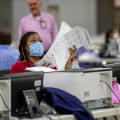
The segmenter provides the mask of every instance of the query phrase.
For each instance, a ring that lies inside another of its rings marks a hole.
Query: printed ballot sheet
[[[37,64],[36,62],[36,66],[40,66],[45,63],[51,63],[51,67],[52,67],[56,66],[58,70],[58,66],[60,65],[57,65],[56,60],[57,60],[61,57],[63,56],[61,54],[58,59],[57,57],[56,59],[56,56],[54,55],[58,54],[60,54],[55,51],[58,49],[59,43],[61,47],[61,44],[64,40],[64,34],[70,31],[71,30],[73,29],[69,26],[69,25],[64,22],[62,22],[61,27],[57,36],[52,45],[46,54],[43,58],[44,59],[41,59]]]
[[[45,67],[27,67],[26,70],[34,72],[44,71],[45,72],[50,72],[57,71],[51,68]]]
[[[36,65],[36,66],[40,66],[45,63],[51,63],[51,66],[49,67],[53,67],[56,66],[58,70],[64,70],[65,65],[70,55],[69,48],[74,46],[72,45],[74,45],[78,48],[77,49],[81,47],[82,46],[86,47],[88,49],[93,47],[92,43],[91,43],[89,35],[87,30],[83,28],[77,26],[72,29],[69,25],[64,22],[62,22],[60,30],[54,42],[47,53],[43,58],[43,59],[39,61]]]

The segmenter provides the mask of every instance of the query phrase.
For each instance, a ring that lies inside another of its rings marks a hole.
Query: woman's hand
[[[77,57],[77,49],[75,45],[74,44],[72,49],[71,46],[69,49],[70,53],[70,57],[71,59],[75,57],[76,55]]]
[[[69,58],[65,66],[65,70],[71,70],[72,64],[71,59],[75,57],[76,55],[77,57],[77,49],[75,45],[74,44],[72,49],[71,47],[69,48],[70,54]]]
[[[51,63],[45,63],[41,65],[44,67],[54,68],[51,66]]]

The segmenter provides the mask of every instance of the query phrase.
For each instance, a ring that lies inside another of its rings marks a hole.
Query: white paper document
[[[48,67],[27,67],[26,70],[33,72],[37,72],[41,71],[48,72],[57,71],[53,69]]]
[[[62,22],[60,30],[55,40],[47,53],[36,65],[36,66],[40,66],[44,63],[51,63],[51,66],[54,67],[56,66],[58,70],[64,70],[65,65],[70,55],[69,48],[74,46],[72,45],[74,45],[78,48],[80,48],[82,46],[86,47],[88,49],[93,47],[92,43],[91,43],[89,35],[87,30],[83,28],[77,26],[72,29],[69,25],[64,22]]]

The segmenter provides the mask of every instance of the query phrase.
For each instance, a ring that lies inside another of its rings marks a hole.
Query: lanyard
[[[36,65],[30,61],[33,66],[36,67]]]

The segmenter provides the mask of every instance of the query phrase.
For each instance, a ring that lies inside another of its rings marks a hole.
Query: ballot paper
[[[77,26],[72,29],[67,23],[63,22],[62,22],[60,30],[54,42],[45,56],[37,63],[36,62],[36,66],[40,66],[44,63],[51,63],[51,67],[55,67],[56,66],[58,70],[64,70],[65,66],[66,63],[70,55],[69,48],[74,46],[72,45],[74,45],[78,48],[80,48],[82,46],[86,47],[88,49],[93,47],[92,43],[91,43],[89,35],[87,30],[83,28]]]
[[[62,22],[61,27],[57,36],[52,45],[49,49],[45,56],[44,55],[43,59],[41,59],[38,63],[37,61],[36,66],[40,66],[45,63],[51,63],[51,66],[49,67],[55,67],[56,66],[58,70],[58,66],[60,65],[57,65],[56,60],[57,60],[63,56],[60,54],[59,58],[57,58],[54,56],[58,53],[54,52],[58,49],[59,43],[61,47],[61,45],[64,40],[64,34],[70,31],[71,30],[73,29],[69,26],[69,25],[64,22]]]
[[[37,72],[41,71],[48,72],[57,71],[53,69],[48,67],[27,67],[26,70],[33,72]]]

